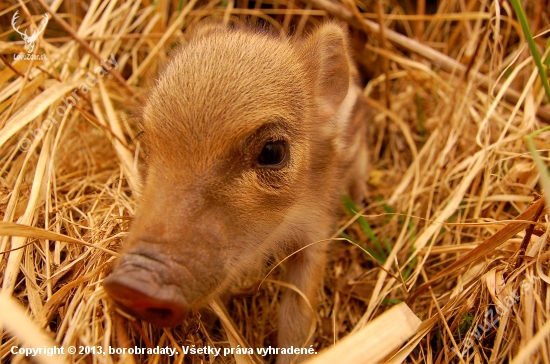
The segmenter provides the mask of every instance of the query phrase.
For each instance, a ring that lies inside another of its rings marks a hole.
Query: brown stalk
[[[408,297],[407,301],[410,305],[415,301],[417,297],[442,278],[448,276],[467,265],[485,257],[486,255],[505,243],[519,232],[532,225],[530,222],[520,222],[516,223],[510,223],[489,238],[474,249],[453,263],[448,267],[440,272],[421,286]],[[524,212],[517,216],[514,220],[532,221],[538,213],[539,217],[541,206],[544,207],[544,199],[540,198],[530,205]]]

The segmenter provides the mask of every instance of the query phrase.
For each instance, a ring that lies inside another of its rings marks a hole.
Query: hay
[[[166,346],[266,347],[275,343],[277,302],[282,286],[276,281],[277,271],[257,289],[259,281],[251,279],[236,287],[227,309],[215,304],[222,323],[208,331],[197,313],[176,329],[164,330],[136,321],[115,309],[100,285],[119,249],[135,207],[137,183],[132,172],[140,154],[139,131],[126,110],[142,102],[144,91],[169,51],[203,17],[267,22],[280,31],[300,34],[332,16],[349,24],[355,56],[363,77],[365,100],[375,115],[368,120],[372,169],[366,208],[342,223],[335,237],[345,237],[367,251],[340,239],[333,243],[319,307],[314,347],[318,352],[361,328],[403,300],[423,322],[416,334],[386,361],[393,363],[550,362],[549,340],[548,215],[540,198],[539,171],[525,145],[524,136],[549,124],[550,109],[523,33],[509,2],[440,1],[436,10],[419,0],[415,10],[407,0],[403,8],[390,1],[365,2],[318,0],[307,2],[227,0],[197,1],[47,2],[39,1],[0,5],[0,212],[0,276],[1,282],[0,307],[10,307],[17,301],[34,323],[25,322],[24,330],[14,330],[18,313],[1,310],[1,362],[25,362],[23,355],[9,352],[14,345],[32,347],[48,345],[126,348]],[[69,362],[117,363],[250,362],[262,360],[255,356],[213,358],[207,355],[183,356],[179,355],[79,354],[67,356]],[[9,22],[17,9],[22,30],[39,24],[46,9],[51,17],[33,52],[48,60],[15,61],[13,54],[26,53],[23,42]],[[525,8],[537,46],[544,51],[550,22],[541,1],[533,1]],[[545,165],[549,165],[550,131],[543,131],[532,139]],[[55,112],[71,95],[81,100],[60,117]],[[118,63],[99,78],[97,72],[111,56]],[[84,92],[89,71],[98,80]],[[56,122],[46,120],[53,113]]]

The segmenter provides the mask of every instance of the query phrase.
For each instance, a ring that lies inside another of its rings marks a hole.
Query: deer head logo
[[[23,32],[19,31],[19,28],[15,24],[18,18],[18,12],[17,10],[12,18],[11,24],[14,30],[21,35],[23,40],[26,42],[24,47],[27,52],[30,53],[34,50],[35,42],[38,37],[44,30],[49,20],[49,17],[47,13],[44,14],[44,18],[41,23],[40,30],[34,30],[31,36],[27,36],[27,31]]]

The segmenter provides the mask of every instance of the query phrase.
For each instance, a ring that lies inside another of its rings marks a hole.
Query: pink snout
[[[158,327],[170,327],[182,323],[189,311],[187,303],[176,287],[172,285],[159,284],[155,279],[155,275],[143,268],[130,265],[125,265],[120,267],[111,275],[104,280],[103,285],[106,291],[121,309],[137,318],[144,320]]]

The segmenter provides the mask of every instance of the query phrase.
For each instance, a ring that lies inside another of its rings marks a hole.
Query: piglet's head
[[[143,108],[142,123],[146,153],[143,180],[144,184],[136,215],[125,243],[125,249],[112,274],[104,282],[105,290],[121,308],[135,316],[162,327],[180,324],[190,310],[200,308],[245,272],[261,269],[264,256],[291,249],[294,240],[316,229],[317,215],[323,216],[333,202],[334,177],[338,164],[336,151],[343,126],[339,125],[338,111],[348,94],[350,74],[344,30],[330,22],[303,39],[283,38],[245,29],[228,29],[210,25],[177,51],[158,79]]]

